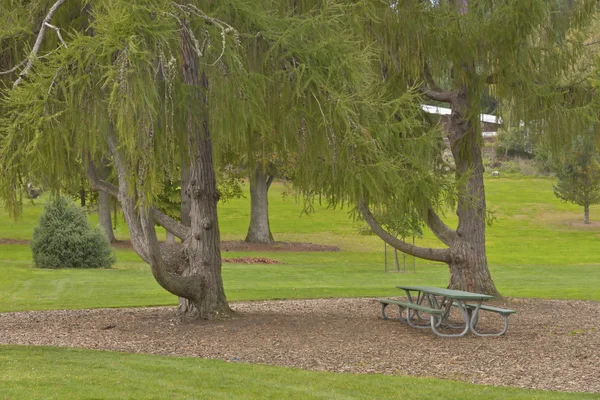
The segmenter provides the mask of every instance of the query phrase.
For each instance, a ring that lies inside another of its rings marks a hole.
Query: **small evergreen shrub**
[[[34,230],[31,246],[35,266],[39,268],[109,268],[115,263],[115,257],[111,250],[108,240],[99,227],[93,228],[88,223],[86,212],[83,208],[78,207],[66,198],[59,198],[47,204],[39,220],[38,225]]]

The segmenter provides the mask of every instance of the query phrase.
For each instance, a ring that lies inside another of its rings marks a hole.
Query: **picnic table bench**
[[[431,328],[436,335],[443,337],[458,337],[466,335],[469,331],[478,336],[500,336],[507,332],[508,326],[508,316],[517,311],[481,304],[495,297],[487,295],[456,290],[425,286],[396,286],[400,289],[404,290],[408,301],[400,301],[388,299],[379,299],[382,309],[382,315],[384,319],[389,319],[385,312],[386,307],[391,304],[399,306],[398,319],[414,328]],[[480,311],[496,313],[502,316],[504,320],[504,327],[500,332],[482,333],[476,329]],[[452,308],[457,308],[464,322],[458,325],[450,323],[449,319]],[[462,329],[459,333],[445,333],[440,331],[439,327]],[[428,314],[430,317],[424,317],[420,314]],[[416,298],[412,295],[416,291]]]

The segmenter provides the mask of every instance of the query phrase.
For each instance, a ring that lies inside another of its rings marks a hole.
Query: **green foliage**
[[[85,151],[98,162],[107,152],[107,134],[112,128],[131,175],[129,184],[153,202],[163,191],[166,176],[174,176],[183,153],[190,144],[185,136],[188,123],[199,123],[204,113],[195,111],[188,122],[188,104],[198,104],[182,80],[181,30],[192,35],[203,73],[209,81],[207,110],[216,161],[224,150],[247,155],[248,166],[272,152],[283,158],[296,157],[298,187],[313,201],[316,188],[336,205],[362,197],[366,186],[374,202],[389,197],[390,189],[412,195],[437,192],[437,181],[419,164],[431,158],[433,135],[423,135],[417,94],[411,90],[399,97],[383,88],[374,64],[378,53],[364,34],[373,17],[373,5],[368,1],[304,1],[298,2],[248,1],[192,2],[184,7],[167,0],[121,1],[100,0],[86,8],[90,29],[66,22],[60,26],[68,44],[36,61],[36,67],[17,89],[5,92],[6,113],[0,125],[0,162],[4,170],[0,184],[7,205],[15,212],[19,201],[15,197],[14,182],[19,173],[39,176],[53,188],[69,178],[74,165]]]
[[[87,220],[87,215],[84,209],[77,207],[65,198],[59,198],[47,204],[44,211],[40,217],[38,226],[34,230],[31,245],[35,267],[42,268],[108,268],[115,262],[115,258],[111,251],[110,245],[104,233],[98,228],[91,228]]]
[[[522,126],[520,127],[512,127],[505,129],[499,129],[497,134],[496,143],[496,152],[497,156],[506,157],[514,157],[531,158],[534,154],[537,136],[531,130]]]
[[[600,203],[600,156],[593,139],[586,135],[582,135],[575,139],[571,151],[566,153],[563,159],[556,161],[555,171],[558,181],[554,188],[554,193],[556,197],[564,201],[574,203],[587,208],[591,205]]]

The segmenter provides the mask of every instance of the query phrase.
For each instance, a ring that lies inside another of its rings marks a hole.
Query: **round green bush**
[[[98,227],[93,228],[89,225],[86,212],[83,208],[77,206],[67,199],[59,198],[47,204],[39,220],[38,225],[34,230],[31,246],[35,266],[39,268],[109,268],[114,264],[115,258],[105,234]]]

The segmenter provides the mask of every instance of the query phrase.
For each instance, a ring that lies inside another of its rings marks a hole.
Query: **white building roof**
[[[451,108],[440,107],[428,105],[421,105],[421,108],[426,112],[431,114],[442,115],[451,115]],[[488,123],[497,124],[502,124],[502,119],[494,115],[486,114],[480,114],[480,121]]]

